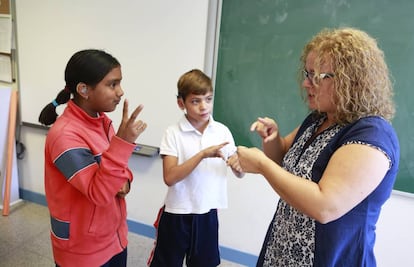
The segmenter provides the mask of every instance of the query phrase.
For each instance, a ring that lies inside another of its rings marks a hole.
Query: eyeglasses
[[[306,78],[312,83],[313,83],[313,79],[315,75],[315,73],[313,72],[308,72],[307,70],[303,70],[303,76],[304,80]],[[333,78],[334,76],[334,74],[332,73],[320,73],[319,76],[320,80],[321,79]]]

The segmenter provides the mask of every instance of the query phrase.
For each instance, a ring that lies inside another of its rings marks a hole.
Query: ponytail
[[[56,107],[59,105],[67,103],[70,99],[71,92],[70,91],[68,87],[65,87],[64,89],[60,91],[55,100],[45,106],[42,110],[39,116],[39,122],[42,124],[47,126],[53,124],[56,120],[58,116],[56,112]]]

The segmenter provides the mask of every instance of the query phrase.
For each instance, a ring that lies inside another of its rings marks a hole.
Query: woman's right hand
[[[262,138],[264,143],[274,140],[278,135],[278,126],[274,120],[270,118],[266,117],[262,118],[263,117],[259,117],[256,122],[253,123],[250,128],[250,131],[256,131]]]
[[[128,117],[128,100],[124,100],[122,120],[117,133],[116,135],[120,138],[126,141],[131,143],[135,143],[136,140],[141,133],[146,129],[147,125],[146,123],[140,120],[136,120],[139,114],[142,110],[143,109],[143,105],[142,104],[137,107],[131,115],[132,116]]]

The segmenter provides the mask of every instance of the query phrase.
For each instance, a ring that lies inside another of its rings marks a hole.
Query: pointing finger
[[[258,122],[254,122],[254,124],[253,122],[250,128],[250,131],[255,131],[257,128]]]
[[[224,142],[218,146],[223,147],[226,145],[230,143],[227,141],[225,142]]]
[[[135,120],[141,111],[142,111],[144,107],[141,103],[134,111],[131,115],[131,120],[135,121]]]

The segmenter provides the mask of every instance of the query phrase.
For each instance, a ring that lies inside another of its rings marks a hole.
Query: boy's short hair
[[[209,92],[213,92],[212,82],[210,78],[204,73],[198,69],[192,69],[182,75],[179,79],[177,84],[178,92],[177,97],[184,99],[190,94],[203,95]]]

